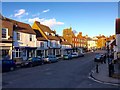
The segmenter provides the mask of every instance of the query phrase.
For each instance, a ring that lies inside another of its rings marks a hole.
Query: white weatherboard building
[[[13,48],[13,56],[14,60],[26,60],[27,58],[36,56],[36,33],[34,32],[29,24],[24,23],[9,19],[8,19],[12,24],[13,22],[13,41],[14,39]]]
[[[12,36],[13,28],[13,24],[9,21],[5,20],[7,19],[5,18],[2,16],[1,15],[0,22],[3,24],[1,25],[0,26],[1,30],[0,34],[1,32],[0,41],[0,49],[1,53],[0,54],[2,55],[0,55],[2,59],[7,58],[13,59],[12,58],[12,53],[13,39],[12,38],[13,34]]]

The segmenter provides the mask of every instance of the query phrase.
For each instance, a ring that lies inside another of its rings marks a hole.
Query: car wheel
[[[10,67],[10,71],[13,71],[14,69],[14,67]]]

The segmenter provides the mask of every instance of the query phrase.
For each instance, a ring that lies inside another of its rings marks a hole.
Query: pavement
[[[89,75],[90,75],[91,79],[92,79],[97,82],[101,83],[114,85],[119,86],[120,86],[120,79],[115,78],[111,77],[109,77],[108,66],[107,62],[106,64],[102,63],[104,64],[99,64],[98,68],[100,69],[98,69],[99,73],[96,73],[95,67],[94,69],[93,69]],[[115,70],[119,69],[116,67],[115,67]],[[115,71],[115,74],[117,72],[119,71]],[[116,69],[116,68],[117,68],[118,69]]]

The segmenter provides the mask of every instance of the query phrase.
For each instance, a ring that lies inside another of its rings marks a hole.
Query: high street
[[[60,60],[56,63],[42,65],[30,68],[24,68],[17,70],[11,72],[3,73],[2,77],[3,79],[3,88],[115,88],[116,86],[99,83],[92,80],[88,78],[91,71],[95,66],[94,59],[95,53],[88,53],[83,57],[75,58],[71,60]]]

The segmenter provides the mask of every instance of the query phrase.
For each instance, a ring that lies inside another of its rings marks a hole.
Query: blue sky
[[[78,32],[76,33],[83,32],[83,35],[94,36],[101,34],[103,34],[107,36],[114,34],[115,34],[115,20],[118,16],[118,3],[116,2],[3,2],[2,5],[2,12],[3,16],[7,17],[30,24],[31,25],[33,24],[34,20],[38,20],[39,21],[43,24],[48,25],[51,29],[55,29],[59,35],[62,35],[62,31],[64,28],[68,28],[71,26],[73,30],[75,30]]]

